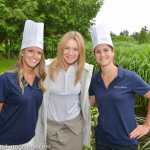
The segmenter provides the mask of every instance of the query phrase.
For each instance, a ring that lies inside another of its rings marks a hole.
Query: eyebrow
[[[79,49],[80,48],[74,47],[75,49]],[[66,45],[65,47],[69,47],[70,49],[70,47]]]
[[[38,50],[37,52],[39,52],[43,53],[43,49],[42,51]],[[35,51],[33,50],[35,49],[31,48],[27,50],[32,50]]]
[[[104,48],[101,50],[108,50],[108,48]],[[100,51],[100,49],[95,49],[95,51]]]

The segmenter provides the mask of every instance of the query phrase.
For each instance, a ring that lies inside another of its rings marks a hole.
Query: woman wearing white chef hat
[[[124,69],[117,65],[113,63],[114,50],[111,38],[110,33],[106,25],[102,23],[95,27],[92,27],[92,35],[93,49],[96,60],[100,66],[100,71],[94,74],[93,74],[89,91],[89,96],[91,107],[97,102],[98,106],[99,115],[98,120],[98,124],[95,128],[96,144],[96,150],[138,150],[138,139],[147,134],[150,128],[150,102],[148,105],[148,110],[146,119],[144,125],[137,126],[134,114],[134,106],[135,96],[136,92],[139,96],[143,96],[150,99],[150,86],[134,72]]]
[[[45,60],[43,50],[43,37],[44,23],[36,23],[31,20],[27,20],[25,23],[22,43],[21,50],[19,54],[17,63],[12,69],[6,72],[0,76],[0,149],[11,149],[15,150],[20,148],[21,149],[27,149],[27,147],[31,149],[33,148],[34,142],[35,131],[38,115],[39,108],[41,104],[43,96],[43,92],[45,92],[45,89],[43,85],[43,82],[46,77],[45,66]]]

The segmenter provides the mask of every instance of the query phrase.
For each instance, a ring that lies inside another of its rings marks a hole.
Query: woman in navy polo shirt
[[[19,54],[17,63],[13,68],[0,76],[0,149],[19,149],[17,148],[25,149],[26,147],[31,145],[30,150],[34,144],[35,127],[37,122],[39,107],[40,107],[45,89],[43,85],[43,82],[46,77],[45,66],[45,60],[43,52],[43,35],[44,23],[36,23],[28,19],[25,24],[22,43],[21,50]]]
[[[143,96],[150,99],[150,86],[134,72],[124,69],[113,63],[114,50],[109,30],[105,24],[101,24],[95,27],[92,27],[92,38],[94,54],[97,62],[100,64],[100,71],[94,74],[93,74],[89,91],[91,107],[97,102],[98,106],[99,115],[98,120],[98,124],[95,128],[96,138],[96,149],[99,150],[132,150],[130,149],[137,150],[138,148],[138,139],[147,134],[150,128],[150,102],[148,105],[148,110],[146,119],[144,124],[137,126],[134,114],[134,106],[135,96],[136,92],[139,96]]]

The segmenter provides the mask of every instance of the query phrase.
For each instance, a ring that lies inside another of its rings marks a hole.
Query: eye
[[[103,51],[107,52],[109,50],[106,49]]]
[[[28,50],[29,52],[33,52],[33,50]]]
[[[96,53],[100,53],[100,51],[96,51]]]
[[[42,52],[38,52],[38,54],[42,55]]]
[[[75,51],[78,51],[78,49],[74,48]]]
[[[69,50],[69,47],[65,47],[66,50]]]

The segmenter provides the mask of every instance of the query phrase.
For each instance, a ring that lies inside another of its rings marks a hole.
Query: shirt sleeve
[[[95,95],[95,94],[92,88],[92,79],[91,82],[89,89],[89,96],[91,96]]]
[[[133,91],[139,95],[139,96],[143,96],[145,94],[149,91],[150,91],[150,86],[138,75],[134,72],[133,71],[132,83],[132,87]]]
[[[5,101],[7,98],[9,94],[9,84],[7,80],[7,77],[5,75],[5,73],[1,75],[0,78],[0,103],[6,102]]]

